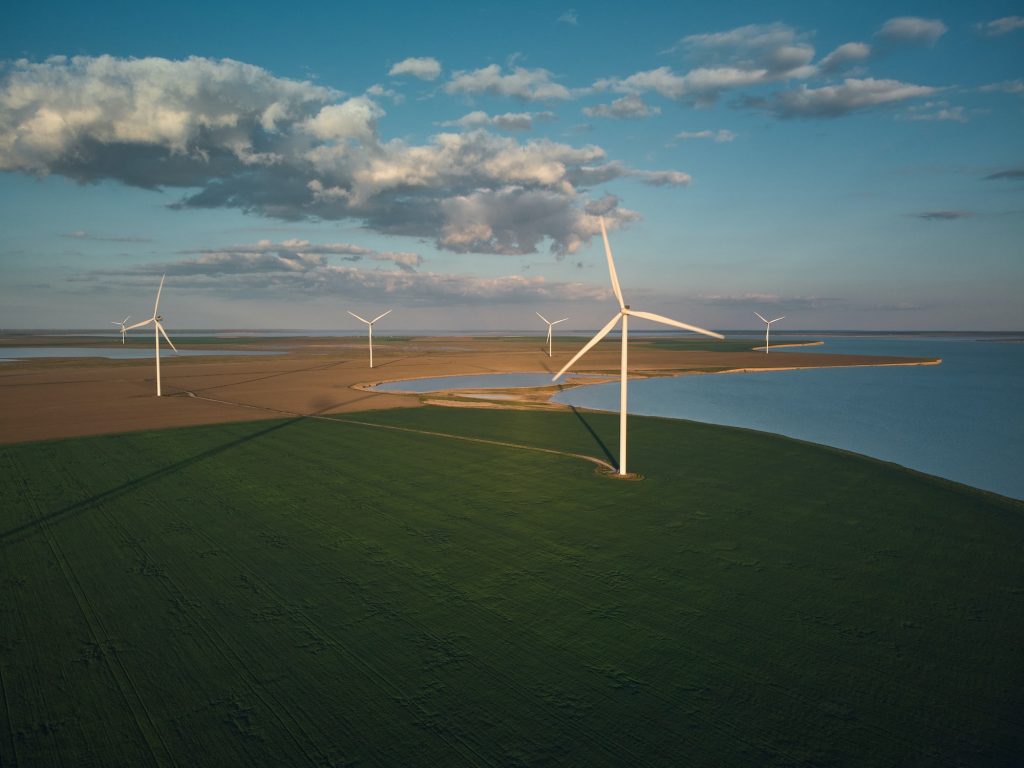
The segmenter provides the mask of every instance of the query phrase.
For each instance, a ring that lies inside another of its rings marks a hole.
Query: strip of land
[[[375,368],[369,370],[365,341],[358,338],[234,339],[198,340],[180,344],[181,348],[263,350],[279,354],[265,357],[163,357],[161,367],[164,397],[156,399],[153,359],[119,360],[88,358],[23,360],[0,365],[0,444],[18,442],[272,418],[282,413],[313,415],[418,407],[426,401],[468,402],[466,398],[373,392],[367,387],[380,382],[424,377],[545,371],[555,373],[585,341],[577,338],[557,338],[551,359],[538,338],[415,337],[375,341]],[[736,342],[713,346],[705,342],[645,341],[637,338],[630,346],[630,372],[635,377],[721,372],[874,365],[924,364],[932,361],[908,358],[774,352],[768,356]],[[573,368],[578,373],[616,373],[619,366],[619,344],[614,341],[600,344]],[[28,337],[21,335],[0,338],[0,354],[4,346],[95,345],[99,342],[69,337]],[[506,401],[505,407],[544,407],[549,397],[572,383],[528,392],[510,391],[519,402]],[[496,397],[490,407],[503,405]]]

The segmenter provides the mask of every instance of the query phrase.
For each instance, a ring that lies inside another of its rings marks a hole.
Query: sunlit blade
[[[552,322],[551,325],[557,324],[565,321],[569,319],[570,318],[562,318],[562,319]]]
[[[753,313],[763,321],[763,322],[768,323],[769,321],[759,314],[760,313],[755,312]]]
[[[774,319],[770,321],[767,322],[772,323],[785,318],[785,316],[781,316],[779,317]]]
[[[684,323],[662,316],[646,312],[631,310],[625,310],[626,314],[679,328],[719,339],[725,339],[723,335],[698,327]]]
[[[568,363],[553,377],[552,381],[556,381],[561,376],[587,352],[605,337],[614,327],[621,317],[621,313],[617,313],[608,324],[597,333]]]
[[[153,317],[144,321],[142,321],[126,328],[123,330],[127,331],[139,328],[146,326],[155,321]]]
[[[347,311],[348,313],[357,319],[369,325],[369,321],[368,321],[356,314],[350,311]]]
[[[162,325],[162,324],[157,321],[156,326],[167,342],[176,353],[177,351],[167,334]]]
[[[164,283],[165,275],[162,275],[157,295],[153,313],[154,317],[158,315],[158,308],[163,285]]]
[[[620,307],[624,308],[625,306],[615,267],[603,217],[600,217],[599,220],[601,228],[602,236],[608,264],[612,286]]]
[[[374,323],[381,319],[388,314],[389,314],[394,310],[390,309],[389,310],[382,314],[376,317],[371,323]]]
[[[537,316],[541,319],[546,323],[550,322],[542,315],[538,312],[536,312]]]
[[[130,317],[130,315],[128,316],[126,316],[121,322],[122,325],[127,322]]]
[[[124,322],[114,321],[109,321],[113,324],[118,325],[122,325],[123,323]]]

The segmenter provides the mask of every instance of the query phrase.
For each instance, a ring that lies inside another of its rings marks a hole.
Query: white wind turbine
[[[129,331],[134,329],[143,327],[152,323],[154,327],[155,359],[156,363],[156,376],[157,396],[161,397],[160,356],[160,348],[159,337],[162,334],[167,342],[176,353],[177,351],[170,339],[166,333],[161,322],[164,318],[158,314],[159,303],[165,276],[164,274],[161,279],[156,298],[153,315],[151,318],[123,329],[125,331]]]
[[[369,358],[369,367],[373,369],[373,357],[372,332],[373,324],[393,311],[390,308],[389,310],[373,319],[374,320],[367,320],[350,311],[346,312],[362,322],[367,324],[368,328]]]
[[[550,321],[538,312],[535,313],[548,325],[547,336],[547,342],[549,349],[549,358],[552,357],[552,331],[553,325],[563,322],[570,318],[565,318],[555,321]]]
[[[766,330],[765,353],[768,353],[769,340],[770,330],[771,324],[785,318],[785,316],[781,316],[770,321],[756,312],[754,314],[760,318],[766,325]]]
[[[622,324],[621,335],[620,421],[619,461],[618,472],[620,476],[626,476],[627,440],[627,377],[628,355],[628,318],[632,316],[679,328],[719,339],[725,339],[720,334],[652,313],[632,310],[624,301],[617,276],[603,218],[600,222],[612,287],[620,308],[614,317],[552,378],[554,382],[561,376],[578,360],[608,334],[621,319]]]
[[[120,326],[120,330],[122,337],[122,344],[126,343],[125,342],[126,329],[125,324],[131,315],[125,317],[122,321],[109,321],[113,324]]]

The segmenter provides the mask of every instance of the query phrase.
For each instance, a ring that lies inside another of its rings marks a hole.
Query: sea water
[[[786,349],[809,355],[831,353],[942,358],[938,366],[840,368],[732,374],[712,374],[630,381],[629,412],[756,429],[850,450],[1019,499],[1024,498],[1024,343],[966,339],[822,337],[824,346]],[[553,401],[588,408],[613,411],[618,410],[618,383],[583,386],[555,395]]]

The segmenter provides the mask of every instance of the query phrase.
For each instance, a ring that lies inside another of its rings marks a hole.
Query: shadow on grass
[[[577,418],[583,425],[597,444],[608,462],[617,469],[619,465],[608,448],[600,437],[575,406],[569,406],[570,409]]]
[[[76,515],[100,503],[113,499],[146,483],[171,475],[195,464],[218,455],[256,439],[285,428],[305,419],[300,416],[274,425],[202,452],[194,456],[154,471],[116,487],[37,518],[29,522],[0,533],[0,543],[6,544],[21,534],[30,532],[41,527]]]

